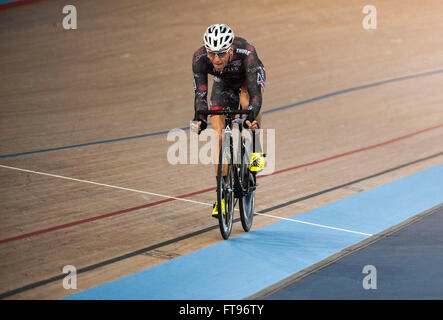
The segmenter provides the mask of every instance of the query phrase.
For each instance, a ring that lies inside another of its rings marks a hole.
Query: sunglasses
[[[212,59],[213,57],[214,59],[216,55],[220,58],[224,58],[227,54],[229,50],[228,48],[227,50],[218,52],[215,52],[207,51],[208,57]]]

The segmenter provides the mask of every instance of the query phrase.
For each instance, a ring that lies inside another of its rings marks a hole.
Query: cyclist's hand
[[[259,123],[255,120],[251,122],[249,120],[245,120],[245,122],[248,127],[248,129],[252,130],[259,129]]]
[[[191,123],[191,129],[193,132],[197,132],[199,135],[201,132],[201,131],[205,130],[207,126],[207,123],[201,120],[197,121],[194,119]]]

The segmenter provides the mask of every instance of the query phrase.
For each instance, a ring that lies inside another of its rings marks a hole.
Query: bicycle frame
[[[219,150],[219,161],[217,171],[217,203],[223,203],[218,206],[218,216],[220,229],[224,240],[228,239],[232,228],[234,209],[239,199],[240,203],[240,214],[242,225],[245,231],[248,232],[252,224],[252,220],[254,204],[254,195],[256,183],[256,176],[255,172],[250,172],[245,160],[246,150],[244,143],[244,137],[242,136],[243,122],[239,119],[233,119],[232,115],[251,114],[252,110],[239,110],[233,111],[228,108],[224,110],[212,110],[198,111],[197,115],[225,115],[225,128],[223,133],[222,144]],[[240,157],[239,163],[233,163],[234,154],[233,151],[234,148],[232,130],[233,123],[237,123],[239,127],[239,138],[236,150],[237,154],[237,158]],[[246,205],[248,209],[245,211],[244,202],[246,198],[253,202]],[[252,134],[253,144],[253,152],[255,149],[255,133]],[[222,161],[227,153],[228,163]],[[224,204],[226,207],[226,214],[222,209]],[[250,174],[252,174],[253,180],[251,185]],[[223,173],[226,167],[227,174]]]
[[[226,110],[211,110],[197,111],[197,115],[222,115],[226,116],[225,119],[225,124],[224,129],[225,131],[227,127],[229,129],[227,130],[232,130],[232,126],[233,122],[235,122],[239,125],[240,137],[242,132],[243,126],[243,122],[239,120],[241,119],[235,118],[237,119],[232,119],[231,116],[236,115],[251,115],[253,112],[253,110],[234,110],[234,111],[229,108],[224,109]],[[252,150],[256,150],[256,145],[255,136],[254,134],[252,135],[253,145]],[[219,145],[220,149],[223,147]]]

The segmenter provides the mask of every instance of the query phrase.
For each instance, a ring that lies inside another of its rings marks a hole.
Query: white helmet
[[[232,44],[234,40],[234,33],[228,25],[224,24],[214,24],[209,26],[206,31],[203,37],[205,47],[209,51],[217,52],[227,50]]]

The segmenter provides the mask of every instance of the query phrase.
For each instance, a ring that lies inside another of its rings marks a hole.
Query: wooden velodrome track
[[[74,265],[78,272],[78,291],[144,269],[221,241],[217,223],[210,215],[215,183],[212,165],[170,165],[165,157],[170,146],[165,134],[118,140],[188,126],[193,113],[191,55],[200,46],[204,28],[213,23],[227,23],[240,35],[254,44],[268,72],[263,111],[285,106],[291,107],[264,115],[264,128],[276,128],[275,174],[259,179],[256,211],[278,206],[268,214],[278,217],[289,217],[413,173],[443,162],[443,37],[442,2],[410,0],[370,1],[377,9],[377,30],[367,30],[362,27],[364,0],[240,1],[147,1],[70,1],[78,10],[78,30],[62,29],[64,1],[46,1],[0,11],[0,204],[0,296],[7,299],[58,299],[74,293],[62,287],[63,266]],[[254,229],[279,220],[273,217],[255,216]],[[408,165],[344,187],[335,187],[403,165]],[[232,238],[243,232],[240,223],[235,223]],[[278,205],[307,196],[284,207]],[[329,188],[333,190],[312,196]]]

